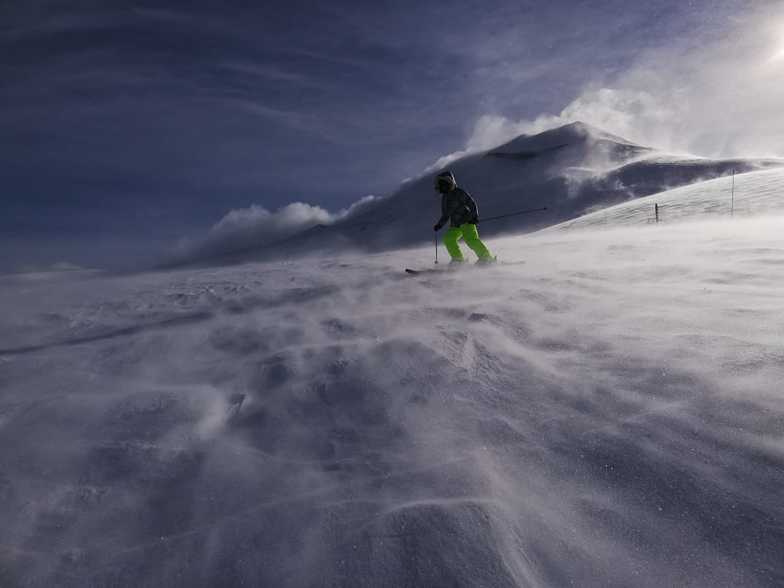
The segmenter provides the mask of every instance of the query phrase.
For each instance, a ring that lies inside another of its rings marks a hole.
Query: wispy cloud
[[[265,81],[289,83],[301,86],[314,86],[319,87],[322,85],[317,83],[311,78],[303,74],[271,64],[266,64],[250,62],[229,62],[222,64],[221,68],[230,72],[259,79]]]

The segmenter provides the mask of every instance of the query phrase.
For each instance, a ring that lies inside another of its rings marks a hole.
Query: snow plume
[[[632,67],[613,79],[594,81],[557,114],[543,114],[537,118],[520,120],[489,114],[478,119],[463,149],[440,158],[430,169],[441,167],[463,156],[495,147],[521,134],[534,134],[577,121],[581,121],[640,144],[678,153],[689,153],[709,157],[783,156],[784,152],[780,137],[784,136],[784,120],[780,115],[780,106],[784,101],[784,57],[784,8],[767,6],[740,17],[721,35],[695,43],[693,37],[678,46],[654,49],[644,54]]]
[[[435,162],[426,168],[425,172],[430,173],[443,168],[455,161],[471,154],[491,149],[512,139],[522,134],[529,134],[532,127],[528,121],[514,121],[500,115],[483,115],[476,122],[465,147],[460,150],[441,157]]]
[[[203,261],[272,244],[319,225],[330,225],[350,217],[378,200],[375,195],[367,195],[345,209],[332,213],[321,207],[301,202],[294,202],[272,212],[261,206],[254,204],[247,208],[232,210],[210,229],[207,235],[202,239],[194,241],[185,239],[178,244],[174,256],[174,263],[187,263]]]
[[[240,247],[249,246],[255,243],[275,240],[289,235],[318,224],[325,224],[331,221],[332,217],[330,213],[321,207],[299,202],[294,202],[273,212],[257,205],[252,205],[248,208],[232,210],[223,217],[210,231],[209,239],[219,242],[224,250],[230,250]]]

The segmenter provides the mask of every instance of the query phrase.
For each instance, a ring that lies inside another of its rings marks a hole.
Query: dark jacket
[[[466,223],[475,224],[479,222],[477,205],[469,193],[459,187],[455,187],[454,189],[443,194],[441,203],[442,215],[438,222],[439,227],[444,225],[448,219],[451,227],[458,227]]]

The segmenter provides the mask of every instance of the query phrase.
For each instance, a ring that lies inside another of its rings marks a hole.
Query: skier
[[[446,169],[435,177],[435,189],[442,194],[441,206],[442,216],[434,227],[434,231],[439,231],[446,222],[450,220],[450,227],[444,236],[443,241],[451,257],[451,263],[463,263],[465,259],[458,242],[461,237],[478,257],[477,263],[490,263],[497,261],[479,237],[476,225],[479,221],[477,204],[468,193],[457,185],[454,175]]]

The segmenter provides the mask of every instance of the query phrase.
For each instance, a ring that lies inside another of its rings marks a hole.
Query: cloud
[[[439,158],[427,171],[442,167],[464,156],[492,148],[522,134],[531,134],[580,120],[638,143],[677,153],[689,153],[710,157],[757,156],[784,156],[784,120],[780,115],[780,106],[784,101],[784,60],[778,57],[784,53],[784,9],[765,6],[737,20],[731,30],[725,30],[721,36],[697,45],[692,42],[648,51],[623,73],[609,81],[596,81],[589,84],[557,114],[544,114],[536,118],[519,120],[489,113],[478,119],[463,149]]]
[[[275,243],[318,225],[330,225],[349,218],[378,201],[379,197],[368,195],[357,201],[347,208],[333,213],[321,207],[301,202],[295,202],[282,207],[272,212],[262,206],[256,205],[228,212],[221,220],[211,227],[206,236],[197,240],[183,239],[176,246],[172,261],[179,263],[203,261],[224,255],[245,251]]]

